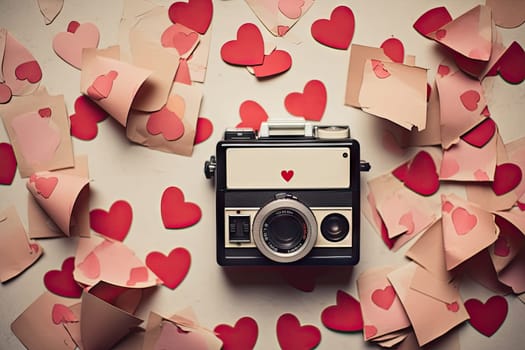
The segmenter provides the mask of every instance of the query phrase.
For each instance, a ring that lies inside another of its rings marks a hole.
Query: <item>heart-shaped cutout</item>
[[[13,182],[17,167],[17,163],[13,148],[9,143],[0,143],[0,184],[5,185],[9,185]]]
[[[250,317],[242,317],[237,321],[233,327],[225,324],[222,324],[215,327],[214,331],[219,339],[221,339],[223,343],[222,349],[227,350],[246,350],[253,349],[256,344],[258,336],[258,326],[256,321]]]
[[[51,108],[47,107],[46,107],[38,110],[38,114],[43,118],[50,118],[52,114],[52,112]]]
[[[431,9],[427,11],[417,19],[413,26],[415,30],[424,36],[436,31],[448,23],[452,21],[452,17],[446,8],[442,6]]]
[[[251,100],[246,100],[240,106],[239,111],[241,122],[235,127],[242,128],[251,128],[257,131],[259,130],[261,123],[268,120],[268,116],[266,112],[263,107],[256,102]]]
[[[83,95],[77,98],[74,104],[75,114],[70,116],[70,125],[71,123],[70,131],[71,135],[82,140],[92,140],[98,135],[98,128],[97,123],[106,119],[108,114],[94,102],[85,96]]]
[[[355,29],[355,18],[353,12],[349,7],[341,5],[333,9],[330,16],[330,19],[319,19],[313,22],[311,26],[311,35],[315,40],[324,45],[337,49],[346,50],[352,41]]]
[[[294,171],[292,170],[282,170],[281,173],[281,177],[287,182],[289,182],[292,178],[294,175]]]
[[[25,62],[17,66],[15,70],[15,75],[18,80],[27,80],[29,83],[34,84],[38,82],[42,79],[42,72],[40,66],[36,60]]]
[[[525,52],[521,46],[518,42],[514,41],[510,45],[499,59],[491,70],[487,75],[496,75],[498,72],[502,78],[506,81],[512,84],[521,84],[525,78],[525,66],[523,63],[525,60]]]
[[[168,10],[169,19],[174,23],[179,23],[201,34],[205,34],[209,27],[213,16],[213,4],[212,0],[190,0],[186,1],[177,1],[172,3]]]
[[[449,303],[447,303],[446,306],[447,310],[448,310],[455,313],[459,311],[460,307],[458,303],[458,302],[453,301],[455,302]]]
[[[400,166],[392,171],[392,174],[401,181],[410,189],[422,195],[431,195],[437,192],[440,186],[439,179],[434,161],[429,153],[425,151],[421,151],[416,154],[412,160]]]
[[[49,291],[55,294],[65,297],[75,298],[79,298],[82,293],[82,289],[80,285],[75,281],[73,274],[74,269],[75,265],[74,257],[67,257],[63,262],[60,270],[51,270],[45,273],[43,280],[44,280],[44,284]]]
[[[75,315],[68,307],[62,304],[54,304],[52,308],[52,322],[56,325],[58,325],[62,323],[66,323],[79,322],[78,318]]]
[[[460,97],[461,102],[465,108],[469,111],[474,111],[478,109],[478,104],[481,98],[480,94],[477,91],[473,90],[468,90],[461,94]]]
[[[0,82],[0,104],[4,104],[8,103],[11,100],[12,96],[12,91],[11,89],[6,83]]]
[[[382,289],[375,289],[371,295],[371,299],[374,304],[383,309],[386,310],[390,309],[396,297],[395,291],[393,287],[389,285]]]
[[[168,141],[173,141],[177,140],[183,136],[185,131],[184,124],[180,118],[176,113],[172,111],[165,106],[158,111],[151,113],[147,121],[146,126],[147,131],[152,135],[156,135],[161,134]]]
[[[161,215],[164,226],[169,229],[177,229],[189,227],[197,223],[201,217],[201,209],[196,203],[186,202],[182,190],[177,187],[173,186],[165,189],[162,195],[161,202]]]
[[[378,331],[376,327],[372,325],[364,325],[363,331],[364,331],[365,340],[367,340],[373,337],[377,334]]]
[[[295,315],[288,313],[280,316],[277,322],[277,336],[279,344],[282,350],[309,349],[315,348],[321,342],[321,334],[318,328],[312,325],[301,326],[299,321]]]
[[[476,215],[472,214],[466,209],[462,207],[456,207],[452,212],[452,220],[455,230],[458,235],[464,235],[470,232],[476,227],[478,220]]]
[[[123,241],[127,235],[131,226],[133,215],[131,206],[127,201],[119,200],[113,203],[108,211],[101,209],[94,209],[90,211],[90,225],[93,230],[109,238],[120,241]]]
[[[391,76],[390,72],[384,67],[384,63],[379,60],[372,59],[370,60],[372,68],[372,69],[376,77],[380,79],[384,79],[389,77],[390,76]]]
[[[88,87],[87,91],[87,95],[91,98],[98,101],[99,100],[107,98],[110,94],[113,87],[113,83],[118,76],[118,71],[111,70],[106,74],[100,75],[96,77],[92,84]]]
[[[380,47],[383,49],[384,54],[390,58],[393,62],[402,63],[404,62],[404,47],[402,43],[399,39],[395,38],[389,38],[382,43]]]
[[[44,177],[36,176],[29,180],[34,181],[36,192],[44,198],[47,199],[51,196],[55,189],[58,183],[58,178],[56,177]]]
[[[184,248],[175,248],[166,256],[159,252],[152,252],[147,255],[146,260],[146,265],[157,275],[164,285],[171,289],[175,289],[185,278],[189,270],[191,262],[191,254]]]
[[[302,7],[305,3],[304,0],[279,0],[278,3],[278,8],[281,13],[285,16],[291,19],[299,19],[302,14]]]
[[[264,44],[261,32],[253,23],[245,23],[238,28],[236,40],[232,40],[225,43],[221,48],[221,56],[224,61],[232,65],[251,66],[263,64],[264,58]]]
[[[347,293],[338,289],[336,297],[336,305],[329,306],[322,311],[321,318],[323,325],[332,330],[346,332],[351,332],[363,330],[363,321],[360,304],[356,299]]]
[[[92,250],[77,266],[78,270],[81,271],[84,276],[90,279],[94,280],[100,277],[101,269],[100,261],[95,253]]]
[[[495,194],[499,196],[507,193],[511,191],[517,187],[521,183],[522,177],[522,173],[521,169],[518,165],[511,163],[504,163],[496,166],[496,169],[494,175],[494,180],[492,184],[492,188]]]
[[[327,93],[325,85],[320,80],[311,80],[305,84],[304,88],[302,93],[298,92],[293,92],[287,95],[284,102],[286,108],[289,113],[295,116],[303,117],[307,120],[320,121],[324,113],[327,101]]]
[[[176,49],[179,55],[183,55],[187,53],[195,47],[199,40],[199,36],[196,32],[189,30],[185,27],[180,24],[181,23],[176,23],[167,28],[161,35],[161,43],[163,47],[171,47]]]
[[[194,145],[204,142],[206,140],[212,135],[213,131],[213,125],[211,121],[207,118],[203,117],[198,117],[196,126],[196,130],[194,142]]]
[[[52,44],[53,49],[58,56],[66,62],[76,68],[81,70],[82,64],[82,51],[86,48],[97,48],[99,43],[100,35],[98,28],[93,23],[85,23],[79,24],[76,20],[69,23],[67,32],[58,32],[53,39]]]
[[[501,296],[497,295],[491,297],[484,303],[477,299],[470,299],[465,301],[464,305],[470,317],[469,322],[474,328],[482,334],[488,337],[492,336],[500,327],[506,319],[508,311],[508,304],[506,299]]]
[[[257,78],[263,78],[272,76],[277,75],[283,73],[287,71],[291,68],[292,63],[292,59],[289,53],[285,51],[281,50],[274,50],[269,55],[265,55],[262,64],[257,66],[253,66],[254,73]]]
[[[485,145],[491,140],[495,133],[497,128],[496,124],[491,118],[487,118],[471,130],[460,137],[468,143],[476,147],[481,148]]]

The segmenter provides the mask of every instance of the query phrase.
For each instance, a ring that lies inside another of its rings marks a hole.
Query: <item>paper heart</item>
[[[464,304],[467,311],[470,317],[469,322],[475,329],[485,336],[490,337],[498,330],[505,320],[508,312],[508,304],[506,299],[501,296],[497,295],[491,297],[484,303],[477,299],[468,299]]]
[[[437,72],[442,78],[450,73],[450,68],[448,66],[444,65],[439,65],[438,68]]]
[[[54,304],[52,308],[52,322],[57,325],[61,324],[62,323],[66,323],[79,322],[78,318],[75,315],[68,307],[62,304]]]
[[[450,201],[444,200],[442,204],[442,212],[449,213],[451,213],[454,208],[454,206]]]
[[[466,91],[460,95],[460,99],[464,107],[469,111],[475,111],[478,107],[478,103],[481,99],[480,95],[477,91],[473,90],[469,90],[467,91]]]
[[[283,73],[289,70],[292,63],[292,59],[289,53],[285,51],[281,50],[275,50],[269,55],[265,55],[262,64],[257,66],[253,66],[254,73],[257,78],[263,78]]]
[[[278,3],[278,8],[281,13],[287,17],[291,19],[298,19],[302,14],[302,7],[304,4],[304,0],[279,0]]]
[[[183,26],[179,23],[176,23],[167,28],[161,35],[161,43],[163,47],[171,47],[176,49],[179,55],[183,55],[189,52],[195,45],[199,41],[199,36],[196,32],[190,31],[188,32],[187,28]]]
[[[37,193],[43,197],[43,198],[47,199],[51,196],[55,189],[58,183],[58,178],[56,177],[41,177],[37,176],[34,178],[34,182]]]
[[[11,100],[12,96],[12,91],[10,87],[7,84],[0,82],[0,104],[5,104],[9,102]]]
[[[12,146],[8,143],[0,143],[0,184],[5,185],[10,185],[13,181],[16,171],[17,167],[17,163],[15,155]]]
[[[90,252],[83,261],[82,261],[76,266],[82,273],[86,277],[93,280],[98,278],[100,276],[101,270],[100,262],[97,256],[94,252]]]
[[[79,298],[82,293],[82,287],[74,280],[73,273],[75,266],[75,262],[74,257],[68,257],[63,262],[60,270],[51,270],[45,273],[43,278],[44,284],[49,291],[60,296],[74,298]]]
[[[498,72],[502,78],[508,82],[512,84],[520,84],[525,78],[525,66],[523,63],[525,60],[525,52],[521,46],[518,42],[514,41],[510,45],[499,59],[491,70],[487,75],[496,75]]]
[[[355,29],[355,18],[351,9],[346,6],[338,6],[331,11],[330,19],[319,19],[313,22],[311,26],[311,35],[315,40],[324,45],[337,49],[346,50],[352,41]]]
[[[82,140],[92,140],[98,135],[98,128],[97,123],[106,119],[108,114],[94,102],[85,96],[83,95],[77,98],[74,104],[75,114],[70,116],[70,131],[71,135]]]
[[[474,173],[474,178],[479,181],[490,181],[490,179],[486,171],[479,169],[477,169]]]
[[[36,60],[25,62],[17,66],[15,70],[15,75],[18,80],[26,80],[30,83],[34,84],[38,82],[42,79],[42,72],[40,66]]]
[[[87,23],[79,24],[76,20],[69,23],[67,32],[60,32],[55,35],[52,42],[53,49],[59,57],[69,64],[78,69],[82,69],[82,51],[86,48],[97,48],[99,43],[100,35],[98,28],[93,23]]]
[[[437,7],[429,10],[419,17],[413,25],[414,29],[421,34],[425,36],[435,31],[452,21],[452,17],[448,11],[445,7]]]
[[[312,325],[301,326],[299,320],[292,314],[288,313],[280,316],[277,323],[276,331],[279,344],[282,350],[311,349],[315,348],[321,342],[321,334],[318,328]]]
[[[495,241],[494,246],[494,254],[501,257],[507,257],[510,253],[510,247],[508,242],[507,239],[500,234],[497,240]]]
[[[197,223],[201,217],[201,209],[197,204],[185,201],[183,191],[177,187],[173,186],[165,189],[162,195],[161,202],[161,215],[164,226],[169,229],[176,229],[189,227]]]
[[[147,255],[146,260],[146,265],[157,275],[164,285],[171,289],[175,289],[185,278],[189,270],[191,262],[191,254],[184,248],[175,248],[166,256],[159,252],[152,252]]]
[[[371,295],[371,300],[372,300],[374,304],[383,309],[388,310],[392,305],[394,301],[396,296],[395,291],[393,287],[389,285],[382,289],[375,289]]]
[[[472,214],[466,209],[462,207],[456,207],[452,212],[452,220],[455,230],[458,235],[464,235],[472,231],[472,229],[476,226],[478,221],[476,215]]]
[[[393,62],[402,63],[404,62],[404,47],[402,43],[399,39],[395,38],[389,38],[382,43],[380,47],[383,49],[384,54],[390,58]]]
[[[389,71],[384,67],[384,63],[378,60],[372,59],[371,58],[371,63],[372,69],[377,78],[382,79],[388,78],[391,75]]]
[[[287,33],[290,28],[289,26],[279,25],[277,27],[277,31],[279,36],[283,36]]]
[[[403,226],[407,228],[406,233],[406,235],[409,235],[413,233],[415,228],[415,225],[412,212],[407,212],[401,216],[398,223]]]
[[[373,337],[377,334],[378,331],[376,327],[372,325],[364,325],[364,329],[363,327],[365,339],[369,339]]]
[[[38,110],[38,114],[43,118],[50,118],[52,114],[52,112],[51,108],[47,107],[46,108],[42,108]]]
[[[204,117],[198,117],[196,126],[196,130],[194,142],[194,145],[198,144],[203,142],[209,138],[213,132],[213,126],[212,122],[208,119]]]
[[[293,92],[287,95],[284,102],[287,111],[293,115],[303,117],[308,120],[316,121],[320,121],[323,115],[326,106],[327,98],[327,94],[325,86],[320,80],[311,80],[304,85],[303,93],[297,92]]]
[[[431,195],[438,191],[440,185],[435,163],[430,154],[425,151],[421,151],[416,154],[412,160],[400,166],[392,171],[392,174],[401,181],[410,189],[422,195]]]
[[[453,302],[451,303],[447,303],[446,306],[447,310],[448,310],[455,313],[459,311],[460,308],[458,303],[457,302]]]
[[[118,200],[111,205],[109,212],[102,209],[94,209],[89,212],[90,221],[90,225],[93,230],[109,238],[114,239],[119,241],[123,241],[127,235],[131,225],[133,214],[131,205],[127,202],[123,200]]]
[[[238,28],[237,35],[237,39],[229,41],[222,45],[221,50],[221,56],[224,61],[230,64],[235,65],[247,66],[260,65],[264,62],[264,44],[261,32],[253,23],[245,23]]]
[[[185,131],[184,124],[180,118],[176,113],[172,111],[166,106],[160,109],[160,110],[150,114],[146,124],[146,128],[148,132],[152,135],[156,135],[161,134],[168,141],[173,141],[177,140],[183,136]]]
[[[476,147],[481,148],[485,145],[491,140],[495,133],[497,128],[495,122],[490,118],[486,118],[485,120],[469,131],[461,136],[462,139],[468,143]]]
[[[444,179],[449,178],[458,173],[460,169],[459,163],[454,159],[450,157],[446,157],[442,159],[442,161],[440,171],[440,177]]]
[[[139,283],[143,282],[147,282],[149,278],[149,274],[148,269],[144,266],[139,266],[141,267],[136,267],[131,269],[128,281],[126,283],[127,286],[133,286]]]
[[[294,171],[292,170],[282,170],[281,173],[281,177],[287,182],[289,182],[292,178],[294,175]]]
[[[239,112],[241,119],[241,123],[238,123],[236,127],[241,128],[251,128],[257,131],[259,130],[261,123],[268,120],[268,116],[265,110],[256,102],[251,100],[247,100],[240,105]]]
[[[492,184],[492,188],[495,194],[499,196],[507,193],[511,191],[517,187],[521,183],[522,177],[522,173],[521,169],[518,165],[511,163],[504,163],[496,166],[494,176],[494,180]]]
[[[222,324],[215,327],[214,331],[219,339],[223,341],[222,350],[250,350],[254,348],[258,337],[258,326],[255,320],[250,317],[242,317],[237,321],[233,327],[225,324]]]
[[[92,84],[88,87],[87,92],[88,96],[95,100],[99,100],[107,98],[111,92],[113,85],[114,81],[118,76],[118,72],[111,70],[106,74],[100,75],[96,77]]]
[[[329,306],[322,311],[321,320],[324,326],[335,331],[350,332],[359,331],[363,329],[363,321],[360,304],[356,299],[342,290],[338,290],[336,297],[336,305]]]
[[[181,1],[174,2],[169,8],[168,13],[170,20],[174,23],[179,23],[201,34],[206,33],[213,17],[213,5],[212,0],[188,0],[187,2]]]

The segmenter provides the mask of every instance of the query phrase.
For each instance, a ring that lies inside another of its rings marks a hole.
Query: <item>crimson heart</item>
[[[258,326],[255,320],[250,317],[242,317],[237,321],[233,327],[225,324],[222,324],[215,327],[214,331],[219,339],[223,341],[222,350],[250,350],[254,348],[258,337]]]
[[[429,10],[419,17],[413,25],[414,29],[418,32],[424,36],[436,31],[448,23],[452,21],[452,17],[448,11],[445,7],[437,7]]]
[[[312,80],[306,83],[302,93],[297,92],[293,92],[287,95],[285,99],[285,106],[289,113],[293,115],[303,117],[308,120],[320,121],[323,115],[326,106],[327,98],[327,94],[325,86],[320,80]]]
[[[318,328],[312,325],[301,326],[299,321],[295,315],[288,313],[280,316],[278,320],[276,329],[277,331],[277,336],[279,344],[282,350],[313,349],[321,342],[321,334]]]
[[[15,71],[15,75],[17,79],[22,80],[27,80],[28,82],[33,84],[39,82],[42,78],[42,72],[40,67],[37,61],[34,60],[23,63],[16,67]]]
[[[51,270],[46,273],[43,278],[44,284],[49,291],[55,294],[65,297],[75,298],[79,298],[82,293],[82,289],[80,285],[76,282],[73,276],[73,272],[75,267],[74,257],[68,257],[63,261],[62,265],[61,270]]]
[[[431,195],[438,191],[440,185],[435,163],[429,153],[425,151],[419,151],[412,160],[403,164],[392,171],[392,174],[401,181],[410,189],[422,195]]]
[[[178,187],[173,186],[165,189],[162,195],[161,202],[161,215],[164,226],[169,229],[176,229],[189,227],[197,223],[201,217],[201,209],[197,204],[185,201],[183,192]]]
[[[476,147],[481,148],[489,142],[492,138],[496,131],[496,124],[491,118],[487,118],[471,130],[460,137],[468,143]]]
[[[17,164],[16,158],[12,146],[8,143],[0,143],[0,184],[6,185],[10,185],[13,181],[16,172]]]
[[[232,65],[251,66],[263,64],[264,58],[264,44],[262,35],[257,26],[251,23],[245,23],[238,28],[237,35],[237,39],[226,42],[221,48],[221,56],[224,61]]]
[[[254,73],[257,78],[263,78],[283,73],[290,69],[292,63],[292,59],[289,53],[285,51],[281,50],[275,50],[269,55],[265,55],[262,64],[257,66],[253,66]]]
[[[294,171],[292,170],[282,170],[281,173],[282,178],[287,182],[289,182],[292,178],[294,174]]]
[[[74,104],[75,114],[70,116],[70,121],[71,125],[70,130],[71,135],[83,140],[92,140],[98,135],[98,128],[97,123],[106,119],[108,114],[95,103],[84,95],[77,97]]]
[[[130,204],[123,200],[118,200],[111,205],[109,212],[102,209],[95,209],[90,211],[90,225],[93,230],[105,236],[119,241],[123,241],[127,235],[132,222],[132,208]]]
[[[389,38],[382,43],[380,47],[383,49],[384,54],[390,58],[393,62],[402,63],[404,62],[404,47],[402,43],[399,39],[395,38]]]
[[[484,303],[476,299],[470,299],[465,301],[464,305],[470,317],[469,321],[472,326],[482,334],[488,337],[492,336],[500,327],[505,320],[508,312],[508,304],[506,299],[501,296],[497,295],[491,297]]]
[[[198,117],[197,121],[196,130],[194,141],[195,145],[203,142],[209,138],[213,132],[213,126],[212,122],[208,119],[204,117]]]
[[[346,6],[337,6],[332,12],[329,19],[319,19],[314,22],[311,27],[311,34],[315,40],[324,45],[337,49],[346,50],[352,41],[355,29],[355,18],[351,9]]]
[[[146,260],[146,264],[159,278],[163,283],[163,284],[169,288],[174,289],[183,281],[189,270],[191,262],[191,254],[184,248],[175,248],[166,256],[159,252],[152,252],[147,255]]]
[[[525,60],[525,52],[521,46],[518,42],[514,41],[506,50],[502,56],[498,60],[494,66],[491,70],[487,75],[496,75],[498,72],[502,78],[508,82],[514,84],[520,84],[525,78],[525,66],[523,63]]]
[[[242,121],[235,127],[242,128],[251,128],[258,131],[262,122],[268,120],[268,116],[265,110],[256,102],[251,100],[247,100],[240,105],[239,112]]]
[[[164,107],[150,115],[147,121],[146,126],[147,131],[152,135],[156,135],[161,134],[168,141],[173,141],[177,140],[183,136],[185,131],[184,124],[174,111],[169,110],[167,106]]]
[[[495,194],[499,196],[507,193],[516,188],[521,182],[522,178],[522,174],[521,169],[518,165],[511,163],[502,163],[504,164],[497,165],[494,176],[494,180],[492,184],[492,188]]]
[[[174,23],[179,23],[202,34],[206,33],[213,17],[213,5],[212,0],[190,0],[186,2],[182,1],[174,2],[169,8],[168,13],[170,20]]]
[[[336,305],[329,306],[322,311],[321,318],[322,323],[328,328],[337,331],[350,332],[363,330],[363,321],[360,304],[356,299],[342,290],[338,290],[336,297]]]
[[[394,301],[396,296],[395,291],[393,287],[389,285],[390,286],[387,286],[383,289],[378,289],[374,290],[371,296],[371,298],[374,304],[383,309],[388,310],[392,305]]]

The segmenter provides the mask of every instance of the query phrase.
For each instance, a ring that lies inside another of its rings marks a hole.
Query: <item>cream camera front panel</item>
[[[306,189],[319,188],[329,189],[334,188],[350,188],[350,149],[343,147],[298,147],[290,148],[280,147],[278,148],[231,148],[227,150],[226,165],[226,186],[230,189],[271,189],[302,188]]]

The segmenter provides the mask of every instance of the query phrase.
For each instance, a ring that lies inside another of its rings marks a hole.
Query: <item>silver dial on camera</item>
[[[348,127],[334,126],[330,126],[326,127],[317,127],[316,130],[316,136],[320,139],[341,139],[350,137],[350,130]]]

